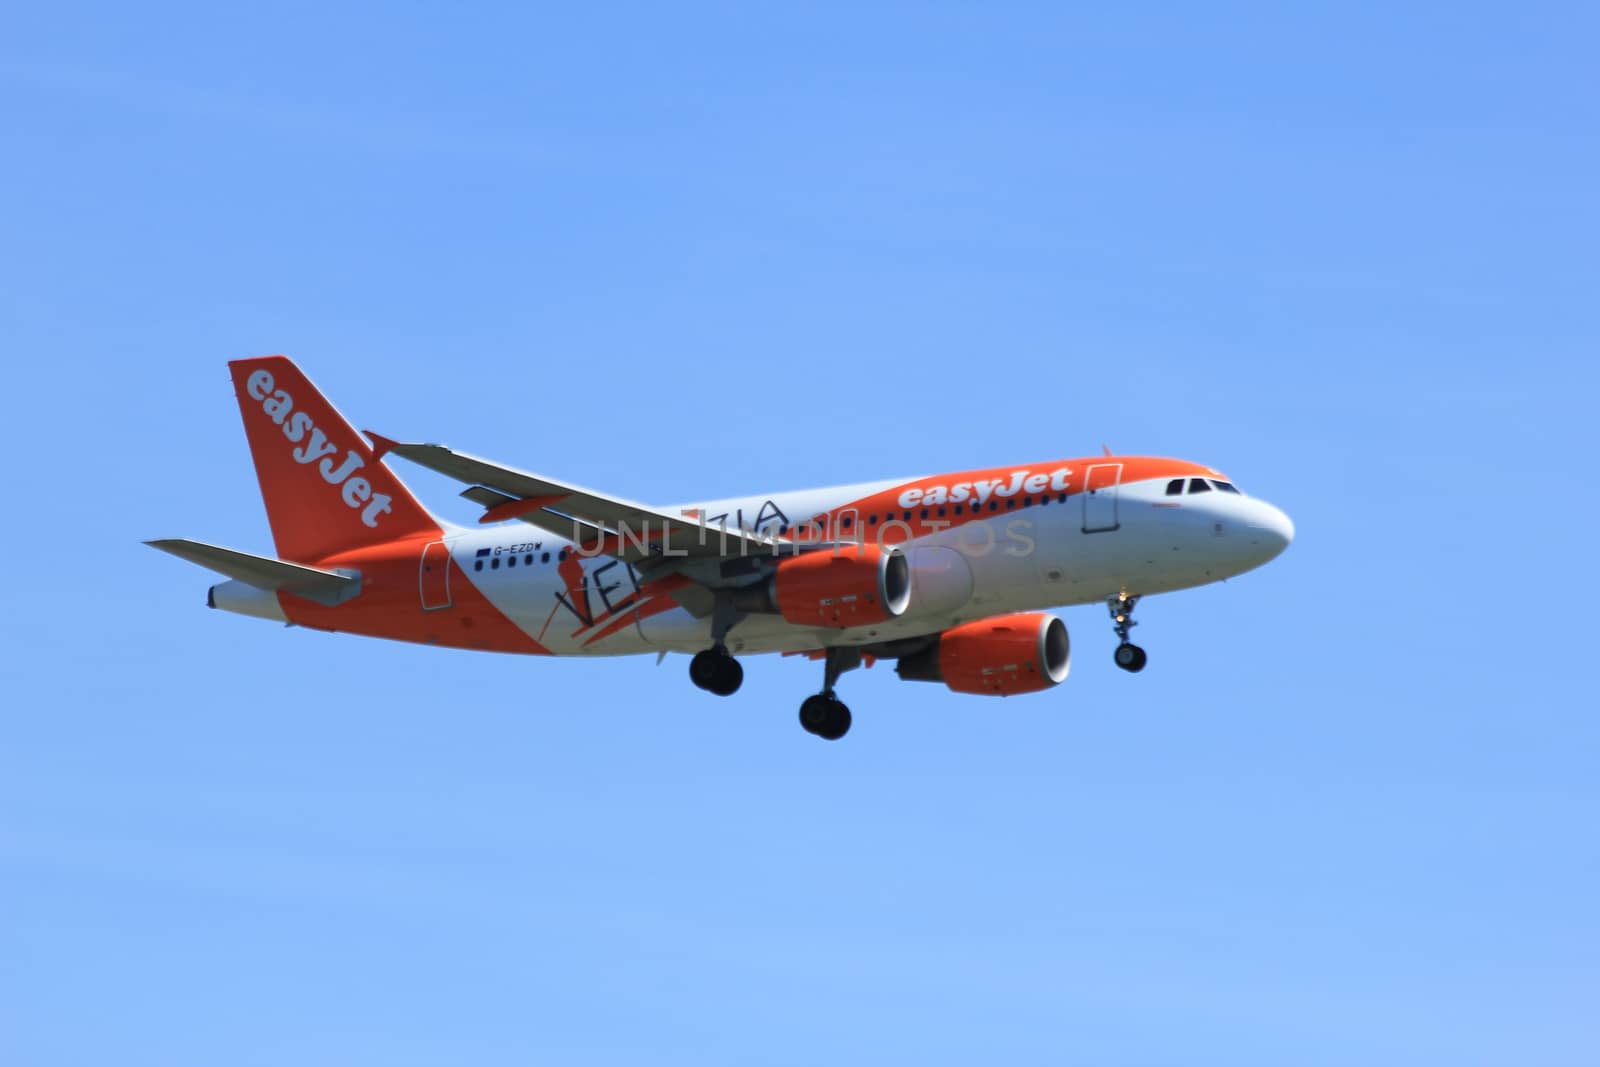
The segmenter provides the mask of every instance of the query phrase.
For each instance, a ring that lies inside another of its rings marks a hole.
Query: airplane
[[[1179,459],[1111,454],[852,484],[656,507],[495,463],[436,444],[402,442],[353,428],[288,357],[274,355],[232,361],[229,365],[276,549],[271,558],[181,538],[145,543],[225,576],[207,592],[208,607],[313,629],[465,649],[553,656],[688,655],[691,683],[715,695],[733,695],[744,678],[738,657],[777,652],[822,661],[824,685],[800,704],[800,724],[809,734],[836,741],[850,730],[853,715],[835,692],[842,673],[887,658],[904,680],[940,683],[959,693],[1005,696],[1051,689],[1069,676],[1072,650],[1066,626],[1049,608],[1104,602],[1112,621],[1115,665],[1135,674],[1147,665],[1147,653],[1129,640],[1140,598],[1229,579],[1278,557],[1293,539],[1294,527],[1282,509],[1244,493],[1212,467]],[[389,468],[394,455],[466,484],[461,496],[484,509],[475,530],[430,514]]]

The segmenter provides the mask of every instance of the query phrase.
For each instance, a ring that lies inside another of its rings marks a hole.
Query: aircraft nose
[[[1294,538],[1295,530],[1293,522],[1284,511],[1263,501],[1253,501],[1254,505],[1248,524],[1252,540],[1262,548],[1267,559],[1274,558],[1285,550]]]

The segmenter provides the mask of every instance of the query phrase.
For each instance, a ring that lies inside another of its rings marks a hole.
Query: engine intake
[[[968,622],[941,633],[937,643],[912,655],[901,658],[896,669],[901,679],[944,682],[951,691],[1000,696],[1039,691],[1058,685],[1070,671],[1070,641],[1064,622],[1046,613],[1019,613]]]

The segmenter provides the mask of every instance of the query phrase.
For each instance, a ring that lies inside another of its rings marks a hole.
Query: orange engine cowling
[[[857,544],[834,550],[818,550],[780,561],[771,580],[769,596],[778,613],[789,623],[842,628],[881,622],[904,613],[911,597],[910,569],[904,554],[891,547]]]
[[[1070,670],[1070,643],[1066,627],[1058,617],[1043,613],[1020,613],[983,619],[959,625],[941,634],[936,644],[900,660],[896,672],[907,680],[943,681],[952,691],[1000,696],[1039,691],[1063,682]]]

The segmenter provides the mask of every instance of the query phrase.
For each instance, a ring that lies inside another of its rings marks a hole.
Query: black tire
[[[716,672],[706,689],[718,696],[729,696],[737,692],[742,684],[744,674],[742,666],[734,657],[727,655],[718,656]]]
[[[844,737],[852,725],[852,717],[849,708],[839,700],[830,700],[827,712],[827,718],[822,728],[816,731],[817,736],[830,741],[836,741]]]
[[[799,714],[800,726],[809,733],[818,734],[829,718],[829,704],[835,703],[822,694],[814,694],[801,703]]]
[[[1141,647],[1128,643],[1123,643],[1114,651],[1114,661],[1118,667],[1131,673],[1137,673],[1145,668],[1147,661],[1147,655]]]
[[[689,669],[690,680],[695,686],[704,690],[710,690],[717,675],[722,656],[714,650],[707,649],[696,654],[692,657]]]

